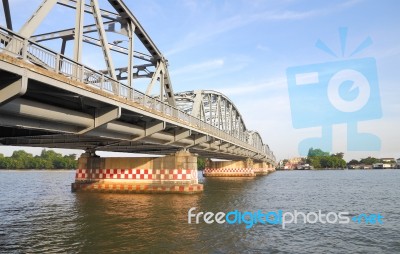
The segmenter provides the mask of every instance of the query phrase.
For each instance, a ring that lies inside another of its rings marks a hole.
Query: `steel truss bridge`
[[[166,155],[183,149],[187,149],[204,157],[234,160],[250,159],[275,164],[275,158],[269,147],[262,139],[257,131],[248,130],[238,109],[228,97],[216,91],[204,90],[174,93],[168,69],[168,63],[142,26],[122,0],[103,1],[101,6],[99,0],[44,0],[31,17],[18,32],[14,31],[11,13],[8,0],[2,0],[6,27],[0,27],[0,144],[5,145],[60,148]],[[71,28],[62,28],[49,32],[50,28],[41,24],[56,8],[61,12],[72,16]],[[104,68],[93,68],[82,63],[85,55],[92,54],[97,49],[96,56],[103,61]],[[133,88],[138,82],[145,83],[147,87],[145,93]],[[47,33],[35,33],[40,28]],[[72,43],[73,49],[67,48]]]

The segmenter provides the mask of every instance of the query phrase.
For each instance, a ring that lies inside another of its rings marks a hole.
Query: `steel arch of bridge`
[[[175,95],[175,102],[177,107],[187,113],[215,127],[242,141],[246,142],[261,151],[273,157],[273,154],[270,150],[268,145],[264,144],[260,134],[256,131],[252,131],[247,129],[243,118],[235,104],[226,96],[219,92],[211,90],[198,90],[194,91],[188,91],[177,93]]]

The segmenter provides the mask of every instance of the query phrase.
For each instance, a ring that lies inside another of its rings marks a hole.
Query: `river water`
[[[74,171],[0,171],[0,253],[223,253],[391,253],[400,252],[400,170],[377,170],[333,171],[279,171],[269,175],[255,178],[213,178],[201,179],[204,184],[204,193],[196,195],[162,194],[155,195],[136,194],[70,193],[70,185],[74,180]],[[197,223],[188,224],[188,209],[196,207],[194,212],[207,211],[215,213],[219,212],[240,211],[263,212],[276,211],[291,212],[295,210],[308,213],[348,212],[349,218],[363,213],[367,215],[378,214],[384,218],[374,224],[366,224],[365,220],[358,223],[351,220],[348,224],[331,223],[320,223],[306,224],[300,219],[299,223],[286,224],[285,229],[279,224],[255,224],[251,229],[246,229],[246,224],[220,224],[216,223],[208,224],[201,220]]]

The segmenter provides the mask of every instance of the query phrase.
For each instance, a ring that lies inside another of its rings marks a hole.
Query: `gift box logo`
[[[358,132],[357,123],[361,121],[372,120],[381,118],[382,114],[376,63],[373,57],[353,59],[346,58],[342,60],[302,66],[291,67],[286,70],[292,117],[292,123],[294,128],[322,127],[322,136],[303,140],[299,145],[299,151],[300,155],[306,155],[310,147],[318,148],[328,151],[332,151],[332,125],[347,123],[347,147],[349,151],[375,151],[380,150],[380,140],[376,135]],[[341,41],[342,57],[345,56],[347,29],[342,27],[339,31]],[[368,36],[349,56],[353,56],[372,44],[372,40]],[[333,56],[338,57],[327,45],[318,39],[316,47]]]

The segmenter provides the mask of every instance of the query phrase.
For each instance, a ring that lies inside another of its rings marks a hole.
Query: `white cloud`
[[[181,52],[196,46],[200,45],[221,34],[246,26],[255,22],[264,21],[278,21],[299,20],[306,19],[318,16],[325,16],[331,13],[344,9],[349,8],[360,2],[360,0],[354,0],[344,4],[334,6],[330,6],[326,8],[306,11],[293,11],[287,10],[283,11],[279,10],[269,11],[271,10],[248,14],[244,13],[216,21],[212,20],[207,21],[205,17],[198,24],[205,24],[201,27],[197,28],[195,32],[191,32],[175,45],[171,50],[167,51],[165,55],[168,56]],[[191,7],[194,4],[190,4]]]
[[[217,89],[222,93],[228,96],[241,95],[258,93],[267,91],[266,90],[266,89],[271,90],[276,90],[284,88],[285,90],[287,87],[287,83],[286,78],[281,77],[279,78],[270,79],[265,81],[260,81],[256,83],[252,82],[252,83],[239,84],[234,86],[222,88]]]
[[[178,44],[174,46],[172,50],[166,52],[165,56],[169,56],[180,52],[201,44],[218,35],[235,29],[244,26],[250,22],[240,15],[236,15],[220,21],[218,22],[212,22],[207,24],[195,32],[190,33],[181,40]],[[200,22],[201,25],[204,22]]]
[[[272,13],[266,12],[268,13],[263,13],[263,15],[267,16],[263,19],[268,20],[298,20],[308,18],[322,14],[320,13],[322,12],[318,10],[314,10],[312,11],[300,12],[292,11],[288,11]]]
[[[219,90],[219,87],[221,87],[221,80],[225,80],[225,78],[229,78],[232,73],[237,73],[243,70],[250,65],[254,61],[251,57],[243,55],[235,55],[222,58],[218,58],[204,61],[204,62],[197,63],[175,69],[171,69],[170,73],[173,78],[174,85],[175,89],[182,85],[186,86],[189,83],[194,86],[201,82],[201,86],[205,89],[209,88],[213,88]]]
[[[176,75],[190,73],[202,72],[205,71],[210,70],[224,66],[224,59],[211,59],[213,60],[208,60],[204,62],[194,64],[185,66],[177,69],[172,69],[170,72],[171,75]]]

